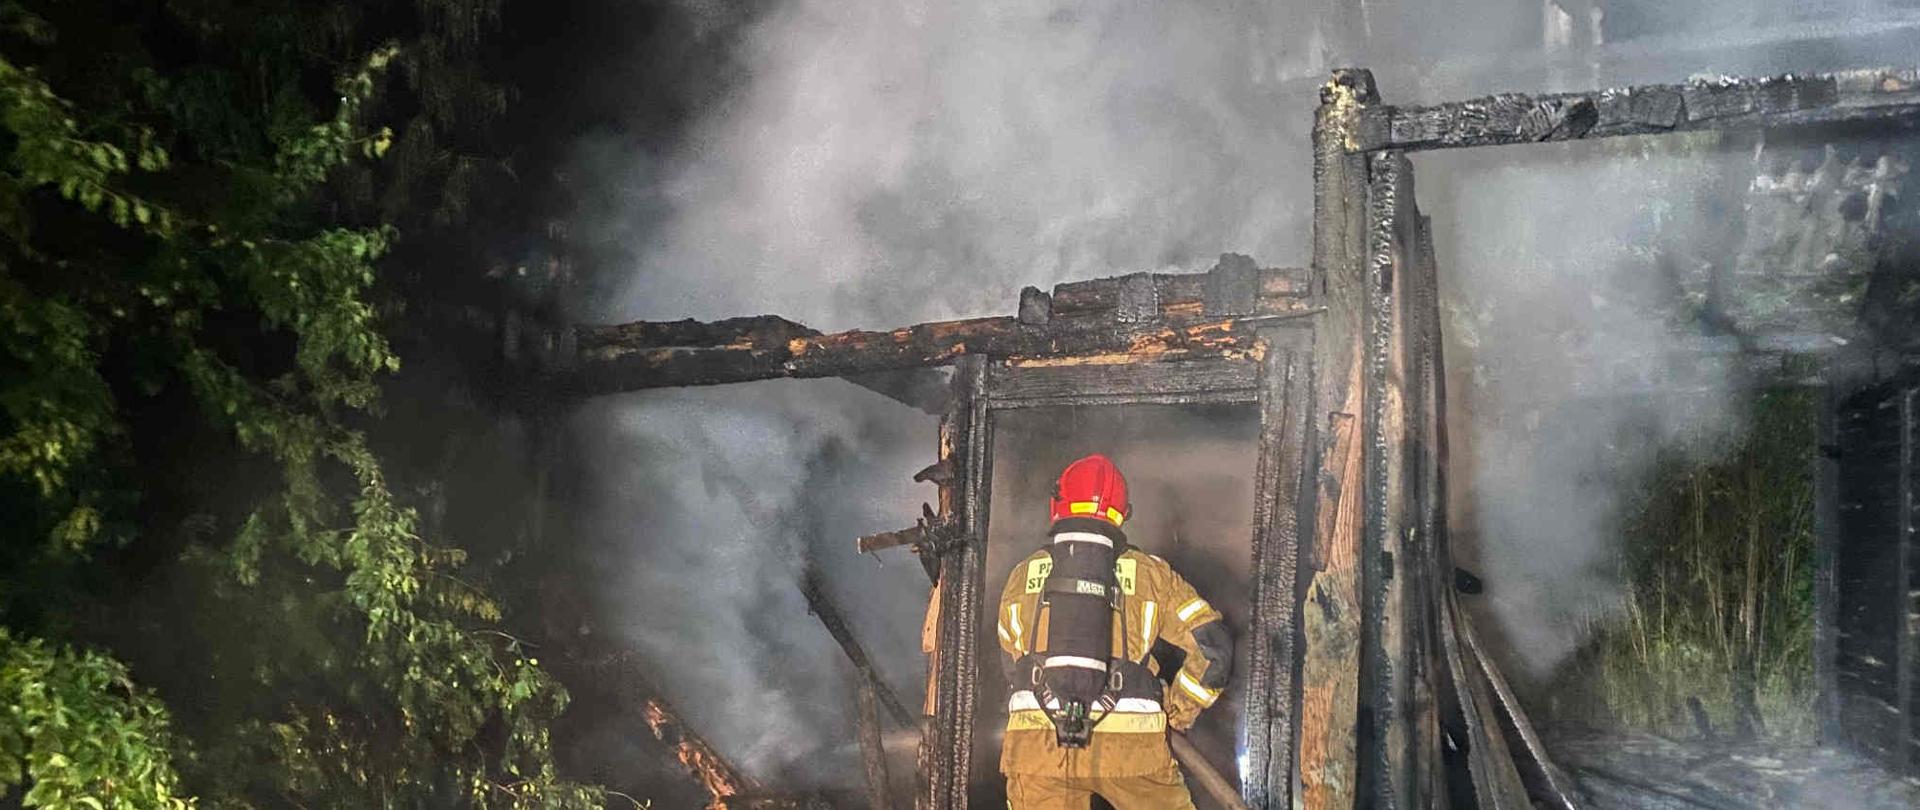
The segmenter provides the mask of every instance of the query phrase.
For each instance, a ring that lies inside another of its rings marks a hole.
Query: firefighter
[[[1164,560],[1128,545],[1123,528],[1131,512],[1124,478],[1110,459],[1096,454],[1075,461],[1062,472],[1051,498],[1049,543],[1014,567],[998,606],[997,632],[1010,685],[1009,714],[1000,762],[1012,810],[1086,809],[1096,793],[1119,810],[1195,807],[1169,748],[1168,733],[1189,729],[1199,714],[1218,699],[1230,673],[1232,641],[1221,614]]]

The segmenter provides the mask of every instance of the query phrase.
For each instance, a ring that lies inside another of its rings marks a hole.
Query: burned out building
[[[1220,444],[1196,447],[1209,471],[1244,466],[1240,531],[1184,538],[1175,519],[1144,542],[1205,580],[1243,641],[1230,699],[1194,733],[1200,757],[1226,773],[1226,788],[1248,807],[1585,807],[1582,788],[1558,767],[1463,604],[1472,577],[1457,573],[1449,529],[1448,373],[1441,353],[1443,269],[1436,258],[1433,223],[1417,203],[1412,152],[1710,132],[1744,133],[1755,156],[1738,190],[1746,215],[1721,259],[1672,266],[1673,304],[1704,325],[1694,360],[1731,366],[1754,386],[1811,386],[1826,392],[1818,470],[1815,661],[1821,734],[1902,771],[1916,766],[1920,652],[1914,462],[1920,349],[1914,342],[1915,269],[1909,245],[1906,138],[1920,108],[1920,75],[1902,69],[1708,80],[1542,95],[1506,94],[1420,107],[1387,104],[1368,71],[1338,70],[1322,89],[1313,129],[1313,254],[1296,270],[1229,253],[1204,274],[1139,273],[1024,290],[1013,315],[828,334],[773,316],[514,331],[508,351],[538,372],[541,390],[574,396],[780,378],[839,377],[940,418],[921,478],[939,490],[917,526],[865,540],[866,550],[912,544],[936,583],[925,720],[903,724],[913,700],[889,695],[829,599],[815,589],[807,598],[853,662],[873,806],[904,806],[881,746],[882,726],[918,726],[915,806],[942,809],[992,801],[996,785],[989,755],[998,708],[988,590],[1016,557],[994,516],[1032,511],[1020,498],[1067,453],[1022,440],[1040,430],[1126,437],[1178,431],[1183,419],[1226,425]],[[752,787],[654,699],[648,723],[704,781],[719,806],[765,806]],[[1611,397],[1669,384],[1637,374],[1633,358],[1570,358],[1601,371],[1596,385]],[[1166,501],[1213,512],[1234,512],[1169,484]]]

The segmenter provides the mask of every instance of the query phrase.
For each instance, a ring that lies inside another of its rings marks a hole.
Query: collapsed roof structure
[[[920,477],[938,485],[938,503],[917,526],[866,541],[868,549],[914,543],[937,582],[937,627],[915,802],[926,810],[964,809],[982,770],[976,742],[997,711],[980,700],[992,645],[987,549],[995,423],[1011,410],[1060,406],[1213,405],[1253,409],[1258,421],[1252,533],[1242,545],[1250,573],[1238,594],[1247,661],[1240,678],[1238,798],[1251,808],[1579,807],[1582,799],[1557,768],[1458,602],[1447,523],[1446,383],[1432,226],[1417,204],[1410,151],[1722,130],[1849,124],[1905,128],[1920,114],[1920,73],[1894,70],[1716,80],[1542,95],[1507,94],[1417,108],[1385,104],[1366,70],[1340,70],[1324,85],[1314,123],[1313,256],[1305,269],[1271,268],[1232,254],[1203,274],[1134,274],[1023,290],[1015,315],[826,334],[774,316],[509,332],[509,351],[540,367],[544,390],[577,395],[794,377],[841,377],[940,417],[938,453]],[[1739,356],[1763,382],[1821,386],[1828,391],[1817,485],[1816,678],[1821,733],[1903,769],[1920,759],[1915,717],[1920,711],[1920,539],[1915,536],[1920,399],[1914,347],[1819,332],[1819,325],[1749,311],[1742,338],[1702,350]],[[672,740],[723,806],[779,806],[745,798],[746,782],[655,699],[647,714],[655,733]],[[842,625],[835,633],[864,679],[861,717],[874,806],[891,801],[876,728],[903,705],[873,678],[858,644]],[[1723,285],[1770,283],[1764,263],[1742,262]],[[1883,166],[1850,180],[1870,202]],[[808,598],[831,627],[833,611],[817,589]]]

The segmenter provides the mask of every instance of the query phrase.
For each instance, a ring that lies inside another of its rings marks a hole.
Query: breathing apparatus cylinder
[[[1131,510],[1126,481],[1111,459],[1095,453],[1067,465],[1054,487],[1050,503],[1051,565],[1041,596],[1049,630],[1031,671],[1032,685],[1043,710],[1053,722],[1059,746],[1082,749],[1089,744],[1093,729],[1115,705],[1112,696],[1119,687],[1112,668],[1125,664],[1112,658],[1113,620],[1121,597],[1114,564],[1126,538],[1121,529]]]
[[[1053,564],[1043,589],[1049,629],[1035,674],[1042,704],[1054,724],[1057,744],[1068,749],[1088,746],[1094,724],[1112,707],[1099,705],[1109,691],[1114,601],[1117,596],[1114,543],[1097,533],[1065,532],[1055,535],[1050,551]]]

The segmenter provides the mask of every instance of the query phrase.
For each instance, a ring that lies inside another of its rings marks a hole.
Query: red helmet
[[[1079,518],[1097,519],[1119,528],[1131,514],[1126,481],[1112,461],[1104,455],[1093,454],[1074,461],[1065,468],[1055,486],[1051,502],[1051,522]]]

